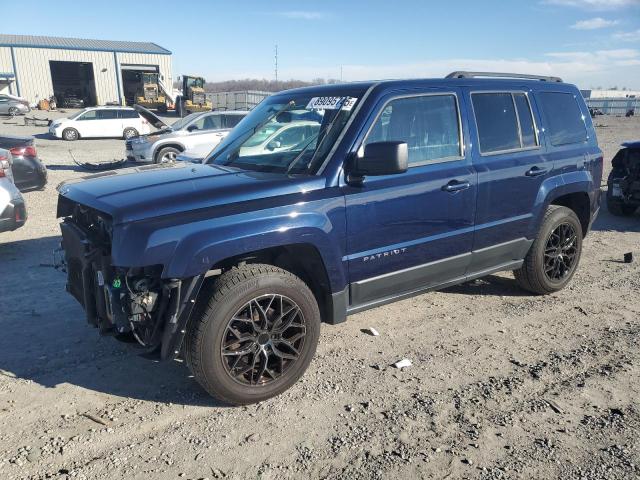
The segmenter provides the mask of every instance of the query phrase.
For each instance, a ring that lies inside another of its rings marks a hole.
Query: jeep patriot
[[[182,354],[198,382],[216,399],[236,405],[261,401],[285,391],[301,377],[315,353],[321,323],[340,324],[352,313],[501,271],[513,271],[518,285],[535,294],[555,292],[566,286],[578,268],[583,240],[599,210],[602,158],[589,112],[577,88],[557,78],[493,73],[455,72],[444,79],[379,81],[310,87],[280,92],[265,99],[199,164],[162,164],[97,174],[60,184],[57,217],[61,217],[62,243],[68,275],[67,290],[82,304],[88,323],[119,338],[133,337],[149,352],[170,360]],[[264,148],[253,148],[272,136]]]

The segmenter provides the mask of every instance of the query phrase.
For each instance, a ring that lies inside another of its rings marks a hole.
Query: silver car
[[[12,167],[12,157],[10,152],[0,148],[0,232],[11,231],[21,227],[26,222],[26,209],[23,197],[13,182]]]
[[[6,95],[0,95],[0,114],[5,115],[14,116],[28,113],[30,110],[29,106],[25,103],[13,97]]]
[[[194,113],[178,120],[170,126],[165,125],[156,115],[135,104],[135,109],[145,116],[150,115],[155,117],[156,121],[149,120],[159,131],[131,139],[126,141],[126,155],[127,159],[138,162],[166,163],[175,161],[177,156],[183,152],[196,151],[210,151],[249,113],[245,111],[213,111]]]

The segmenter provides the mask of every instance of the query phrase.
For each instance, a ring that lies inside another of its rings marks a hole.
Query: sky
[[[0,8],[5,18],[23,19],[15,22],[4,22],[0,32],[6,33],[154,42],[173,52],[174,76],[185,74],[202,75],[209,81],[249,78],[273,79],[275,75],[274,52],[278,44],[278,79],[299,79],[332,78],[347,81],[392,78],[440,77],[454,70],[496,71],[560,76],[582,88],[614,87],[640,90],[640,0],[465,0],[451,1],[405,0],[296,0],[175,1],[154,0],[85,2],[76,1],[0,0]]]

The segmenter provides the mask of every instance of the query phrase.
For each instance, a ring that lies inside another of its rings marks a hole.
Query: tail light
[[[0,155],[0,177],[5,177],[9,176],[11,166],[9,158],[3,155]]]
[[[37,151],[35,147],[33,146],[27,146],[23,147],[15,147],[9,150],[14,156],[29,156],[36,157],[37,155]]]

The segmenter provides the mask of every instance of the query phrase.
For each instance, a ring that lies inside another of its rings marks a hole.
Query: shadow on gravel
[[[60,237],[52,236],[14,242],[0,243],[0,345],[0,378],[7,377],[32,381],[46,388],[60,388],[67,384],[105,394],[154,402],[217,407],[223,406],[210,397],[194,380],[184,362],[150,360],[141,356],[142,350],[134,344],[123,343],[110,336],[102,337],[86,321],[83,309],[65,290],[66,274],[53,268],[53,252],[59,245]]]
[[[56,140],[56,137],[47,132],[43,133],[38,133],[33,135],[33,137],[37,139],[52,140]]]
[[[468,282],[463,284],[457,285],[441,290],[442,292],[466,295],[494,296],[517,297],[532,296],[532,294],[520,288],[513,278],[507,278],[494,275],[490,275],[485,277]]]
[[[608,210],[606,206],[606,201],[604,201],[604,191],[603,194],[603,203],[598,217],[592,226],[592,230],[599,231],[635,232],[636,233],[640,232],[640,210],[636,210],[635,214],[628,216],[613,216]]]
[[[66,164],[46,164],[47,170],[58,171],[64,171],[85,172],[89,172],[89,170],[83,168],[77,165],[73,164],[74,165]]]

